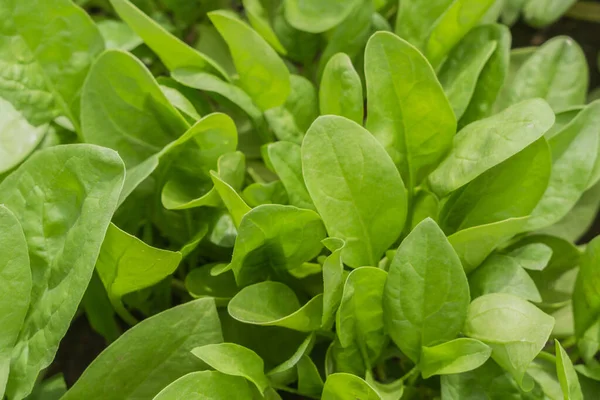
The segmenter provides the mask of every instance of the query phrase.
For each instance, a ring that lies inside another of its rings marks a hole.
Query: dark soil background
[[[570,36],[580,44],[588,60],[590,73],[590,90],[600,86],[600,74],[598,62],[598,53],[600,49],[600,23],[577,20],[568,17],[564,17],[551,26],[541,29],[532,28],[520,22],[511,28],[513,36],[513,48],[532,46],[538,46],[553,37],[563,35]],[[69,387],[73,385],[86,368],[106,346],[104,339],[98,334],[92,330],[84,314],[75,319],[65,337],[61,343],[55,360],[47,372],[47,377],[62,372]],[[600,215],[594,223],[592,227],[582,240],[583,244],[600,233]]]

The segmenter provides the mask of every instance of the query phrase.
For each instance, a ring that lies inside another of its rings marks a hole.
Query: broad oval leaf
[[[363,123],[363,117],[364,111],[362,85],[360,78],[354,67],[350,58],[345,53],[338,53],[329,59],[323,71],[319,93],[319,102],[321,115],[329,114],[342,116],[361,124]]]
[[[444,196],[468,183],[484,172],[519,152],[540,138],[552,125],[554,121],[554,113],[545,101],[538,99],[532,99],[515,105],[491,117],[477,121],[464,127],[454,138],[454,146],[448,155],[429,177],[429,182],[433,190],[440,196]]]
[[[588,85],[588,68],[584,53],[576,42],[567,37],[557,37],[548,41],[538,48],[520,67],[511,81],[507,83],[501,101],[495,106],[501,109],[527,99],[542,98],[546,100],[555,111],[561,111],[566,108],[584,103]]]
[[[428,218],[421,222],[402,242],[390,266],[383,299],[384,318],[386,330],[399,348],[415,363],[419,360],[422,346],[428,346],[443,341],[454,339],[461,329],[464,323],[470,298],[467,280],[459,259],[444,234],[434,221]]]
[[[216,344],[208,344],[201,347],[196,347],[191,351],[193,355],[199,358],[213,368],[222,373],[229,375],[244,377],[253,383],[258,389],[263,394],[270,385],[264,372],[264,363],[261,357],[251,350],[245,347],[232,343],[218,343]]]
[[[419,365],[423,378],[426,379],[434,375],[440,375],[455,374],[473,370],[484,364],[490,357],[492,350],[490,347],[478,340],[466,338],[460,338],[432,347],[423,346]]]
[[[556,366],[556,370],[562,391],[565,399],[570,400],[583,400],[583,396],[577,373],[569,356],[556,338],[555,340]]]
[[[329,236],[340,238],[346,242],[342,255],[343,261],[351,267],[368,266],[375,266],[383,253],[399,236],[406,220],[406,193],[401,177],[393,163],[383,148],[371,134],[359,125],[345,118],[337,116],[322,116],[317,119],[306,134],[302,147],[302,165],[305,182],[312,199],[327,228]]]
[[[2,229],[0,233],[0,280],[3,284],[3,289],[0,293],[0,313],[1,317],[0,332],[0,397],[3,397],[8,379],[12,350],[18,338],[29,307],[32,285],[32,274],[30,266],[27,243],[19,221],[11,211],[4,206],[0,204],[0,225]]]
[[[381,397],[377,393],[374,388],[365,381],[356,375],[345,373],[335,373],[327,376],[325,383],[321,399],[324,400],[381,400]]]
[[[297,207],[315,210],[314,205],[305,184],[302,169],[301,147],[295,143],[283,141],[279,141],[268,145],[267,152],[269,160],[275,172],[281,180],[287,192],[290,204]]]
[[[208,14],[210,19],[226,42],[229,48],[239,76],[239,84],[263,111],[283,104],[290,93],[290,77],[288,69],[274,50],[265,42],[263,38],[244,22],[225,12],[213,11]]]
[[[456,128],[456,118],[433,69],[422,54],[407,42],[388,32],[377,32],[370,38],[365,51],[365,74],[367,90],[367,107],[368,111],[366,127],[384,147],[398,167],[410,192],[441,160],[451,147]]]
[[[384,316],[382,304],[387,273],[379,268],[369,267],[363,267],[353,270],[348,276],[344,285],[343,294],[336,318],[336,333],[342,348],[355,347],[361,355],[366,368],[370,369],[381,354],[388,341],[387,336],[384,331]]]
[[[244,378],[237,376],[227,375],[217,371],[199,371],[189,373],[174,381],[158,393],[152,400],[190,400],[194,399],[211,400],[249,400],[253,398],[253,393],[249,384]]]
[[[60,341],[66,332],[82,298],[93,271],[103,238],[115,209],[124,178],[123,162],[114,151],[87,144],[79,144],[52,147],[35,153],[0,184],[0,203],[10,209],[19,220],[27,241],[33,281],[30,306],[13,353],[6,394],[11,398],[23,398],[30,392],[39,372],[52,362]]]
[[[295,293],[288,286],[279,282],[265,281],[244,288],[228,303],[228,313],[238,321],[250,324],[269,326],[279,326],[304,332],[308,332],[318,329],[321,324],[323,305],[322,295],[318,295],[301,307]]]
[[[86,398],[92,400],[150,399],[175,380],[191,372],[206,369],[206,365],[190,353],[196,346],[222,342],[221,326],[213,299],[197,299],[162,312],[141,322],[126,332],[106,349],[94,360],[75,384],[62,399],[71,400]]]
[[[326,31],[336,26],[342,21],[360,4],[360,0],[331,0],[327,1],[313,0],[284,0],[283,5],[286,19],[290,25],[299,30],[312,33],[318,33]]]
[[[228,75],[222,67],[209,57],[199,52],[168,32],[156,22],[146,15],[128,0],[109,0],[117,13],[129,26],[134,31],[141,37],[145,44],[155,52],[170,71],[181,68],[197,68],[210,73],[214,73],[226,79],[229,79]]]
[[[546,314],[528,302],[515,296],[507,294],[494,293],[479,297],[470,304],[464,329],[464,333],[469,337],[480,340],[492,348],[492,358],[501,366],[510,373],[525,390],[530,390],[534,384],[526,374],[526,370],[531,362],[543,348],[549,337],[554,325],[554,318]]]
[[[235,243],[231,266],[234,272],[238,285],[243,286],[263,280],[269,277],[288,277],[289,271],[299,267],[319,254],[322,247],[321,241],[325,238],[326,232],[319,215],[312,211],[284,205],[260,205],[243,216]]]

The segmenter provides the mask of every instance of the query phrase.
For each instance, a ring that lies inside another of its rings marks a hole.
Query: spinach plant
[[[0,7],[0,284],[0,398],[81,400],[267,399],[384,400],[413,399],[596,399],[600,389],[600,238],[577,246],[600,208],[600,102],[585,103],[588,83],[587,63],[579,45],[568,37],[555,37],[538,47],[511,50],[511,31],[496,19],[509,20],[520,12],[535,25],[549,23],[573,2],[569,1],[417,0],[201,0],[189,1],[161,0],[5,0]],[[74,318],[85,319],[108,345],[76,380],[63,379],[54,360],[59,348],[74,345],[64,338]]]

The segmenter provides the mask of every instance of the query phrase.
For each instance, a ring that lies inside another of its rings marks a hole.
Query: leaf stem
[[[552,363],[556,363],[556,357],[553,355],[547,352],[542,351],[535,357]]]

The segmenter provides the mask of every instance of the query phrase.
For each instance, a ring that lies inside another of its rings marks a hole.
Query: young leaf
[[[321,220],[315,212],[290,206],[276,205],[262,205],[253,209],[244,216],[241,222],[235,244],[231,265],[239,286],[243,286],[263,280],[270,276],[281,276],[286,277],[289,271],[299,267],[316,256],[322,249],[321,240],[325,238],[325,229]]]
[[[555,111],[560,111],[571,106],[584,104],[588,85],[588,72],[587,63],[582,50],[571,38],[559,36],[551,39],[538,48],[520,67],[511,81],[507,83],[506,91],[500,101],[496,106],[501,109],[525,100],[539,97],[545,99]]]
[[[531,243],[515,249],[506,254],[523,268],[534,271],[541,271],[547,266],[553,254],[552,248],[542,243]]]
[[[236,228],[240,228],[239,227],[243,218],[251,209],[244,201],[233,187],[228,183],[218,174],[212,171],[211,176],[214,186],[221,199],[232,216]]]
[[[211,367],[224,374],[244,377],[253,383],[262,394],[270,386],[264,371],[264,362],[256,353],[242,346],[232,343],[219,343],[217,344],[208,344],[201,347],[197,347],[192,350],[192,354],[199,358]]]
[[[4,83],[0,89],[0,97],[7,100],[35,127],[48,122],[60,115],[67,117],[79,133],[79,96],[81,86],[95,57],[104,49],[103,39],[94,23],[88,14],[69,0],[36,0],[24,2],[16,0],[7,0],[0,10],[0,19],[4,21],[3,34],[7,39],[0,44],[0,51],[5,62],[3,78]]]
[[[280,105],[284,103],[290,92],[289,73],[287,67],[273,49],[252,29],[245,23],[225,12],[213,11],[208,14],[210,19],[226,42],[229,48],[239,76],[239,84],[263,111]]]
[[[12,212],[3,205],[0,205],[0,225],[2,229],[0,233],[0,280],[3,284],[3,289],[0,293],[0,348],[0,397],[3,397],[8,379],[12,350],[18,338],[29,307],[32,284],[32,274],[30,266],[27,243],[22,229],[18,220]]]
[[[297,364],[298,384],[298,393],[308,396],[320,396],[323,389],[323,381],[316,366],[310,357],[306,355],[303,355]]]
[[[104,40],[106,49],[115,49],[127,51],[131,51],[143,43],[143,41],[126,23],[115,20],[107,19],[97,22],[96,24]]]
[[[242,400],[253,399],[253,393],[249,384],[244,378],[237,376],[227,375],[217,371],[199,371],[190,373],[181,377],[170,384],[158,393],[152,400],[187,400],[192,399],[215,400],[229,400],[233,398]]]
[[[128,0],[110,0],[111,5],[113,6],[118,14],[129,26],[133,30],[142,38],[146,45],[152,49],[170,71],[181,68],[196,68],[210,73],[214,73],[228,80],[228,74],[212,59],[189,46],[179,39],[168,32],[156,22],[146,15]]]
[[[359,4],[361,0],[336,0],[324,2],[317,0],[284,0],[283,5],[285,12],[285,17],[291,26],[299,30],[314,33],[319,33],[324,32],[336,26],[348,16]]]
[[[269,160],[274,170],[281,180],[287,192],[290,204],[300,208],[315,210],[314,205],[305,184],[302,170],[301,147],[294,143],[283,141],[278,141],[267,146],[267,152]]]
[[[540,99],[534,99],[525,101],[509,108],[500,113],[488,118],[477,121],[463,128],[454,138],[454,146],[448,155],[429,177],[429,182],[433,190],[440,196],[444,196],[468,183],[484,172],[516,154],[540,138],[552,125],[554,121],[554,114],[546,102]]]
[[[426,379],[434,375],[440,375],[455,374],[473,370],[484,364],[490,357],[492,350],[489,346],[477,340],[466,338],[460,338],[432,347],[423,346],[419,364],[423,378]]]
[[[530,301],[539,303],[543,300],[533,280],[521,266],[511,257],[496,254],[487,258],[484,263],[473,272],[469,277],[469,281],[472,299],[490,293],[505,293],[514,295]]]
[[[546,314],[528,302],[512,295],[495,293],[479,297],[470,304],[464,329],[464,333],[469,337],[480,340],[492,348],[492,358],[513,376],[524,390],[530,390],[533,386],[531,378],[526,375],[526,369],[531,362],[542,349],[549,337],[554,325],[554,318]]]
[[[148,245],[134,236],[130,235],[111,223],[106,233],[96,264],[96,269],[107,291],[110,301],[122,317],[130,322],[136,322],[125,309],[121,301],[124,295],[152,286],[173,273],[179,264],[182,257],[181,253],[159,249]]]
[[[126,332],[99,355],[62,399],[71,400],[84,398],[92,400],[101,399],[109,400],[126,399],[148,399],[154,396],[173,381],[191,372],[205,369],[207,366],[190,353],[196,346],[223,342],[221,330],[216,308],[213,299],[198,299],[175,307],[144,320]]]
[[[508,72],[510,51],[510,31],[504,25],[495,24],[478,26],[468,33],[450,53],[441,68],[438,75],[441,83],[452,105],[460,127],[490,115],[497,96]]]
[[[242,197],[246,202],[246,203],[252,207],[256,207],[265,204],[287,204],[288,200],[287,193],[281,181],[277,180],[268,183],[256,182],[249,185],[242,191]]]
[[[381,397],[377,393],[367,382],[355,375],[344,373],[336,373],[327,376],[324,387],[321,399],[324,400],[354,400],[358,399],[363,400],[381,400]]]
[[[326,247],[332,252],[325,260],[322,267],[323,275],[323,305],[322,326],[326,328],[330,326],[333,321],[333,318],[341,302],[343,293],[344,283],[344,267],[341,256],[342,250],[345,245],[344,241],[334,238],[326,238],[323,242]]]
[[[382,304],[387,273],[380,269],[372,267],[362,267],[354,270],[348,275],[344,287],[343,294],[336,318],[336,333],[342,348],[356,347],[363,359],[364,365],[369,369],[379,357],[388,341],[384,329],[384,316]]]
[[[360,78],[354,67],[350,58],[345,53],[338,53],[329,59],[323,72],[319,94],[320,113],[323,115],[329,114],[342,116],[361,124],[363,123],[363,115],[364,111],[363,100],[362,86]]]
[[[583,400],[583,396],[578,378],[577,373],[569,356],[562,346],[560,345],[559,341],[555,339],[556,365],[556,370],[565,400]]]
[[[428,218],[421,222],[402,242],[391,264],[384,292],[383,305],[386,330],[399,348],[415,363],[419,360],[422,346],[429,346],[437,342],[453,339],[461,329],[465,320],[469,301],[469,290],[467,280],[459,259],[444,234],[433,220]]]
[[[323,307],[322,296],[318,295],[301,307],[295,293],[285,284],[277,282],[265,281],[244,288],[228,303],[228,313],[238,321],[250,324],[269,326],[279,326],[304,332],[309,332],[320,328]]]
[[[562,131],[555,134],[549,141],[553,159],[552,171],[549,184],[541,200],[533,212],[527,228],[533,230],[546,227],[560,220],[576,203],[588,187],[595,174],[598,149],[600,138],[600,100],[587,105]]]
[[[269,371],[267,375],[270,381],[275,384],[279,384],[280,383],[286,385],[294,382],[297,378],[297,371],[296,366],[300,361],[301,358],[312,351],[314,345],[315,337],[314,333],[309,335],[308,335],[291,357],[286,360]]]
[[[243,0],[242,2],[247,16],[251,25],[263,38],[269,45],[279,53],[286,56],[287,51],[281,43],[273,29],[270,22],[270,17],[268,9],[261,4],[261,0]]]
[[[434,71],[421,53],[410,44],[388,32],[377,32],[370,38],[365,51],[365,74],[367,90],[367,107],[368,111],[366,127],[384,147],[400,170],[407,187],[411,192],[441,160],[451,147],[456,128],[456,118],[439,82]]]
[[[22,398],[29,394],[40,371],[52,363],[60,341],[65,334],[82,298],[93,271],[103,238],[115,209],[124,178],[123,162],[114,151],[91,145],[78,144],[54,147],[37,152],[0,184],[0,202],[14,213],[21,225],[27,241],[33,281],[30,306],[13,352],[6,394],[11,398]]]
[[[312,199],[327,228],[329,236],[340,238],[346,242],[342,255],[343,262],[352,267],[367,266],[375,266],[383,252],[400,236],[406,217],[406,193],[401,177],[390,158],[383,148],[371,134],[356,123],[339,116],[322,116],[317,119],[307,133],[302,146],[302,165],[305,182]]]

